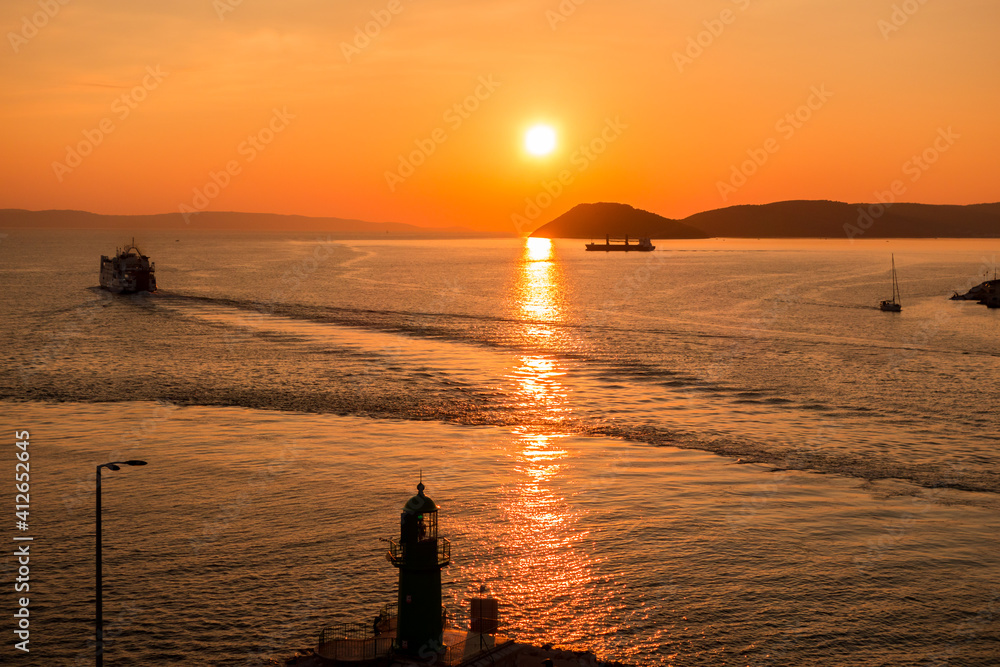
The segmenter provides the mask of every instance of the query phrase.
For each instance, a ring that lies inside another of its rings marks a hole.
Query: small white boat
[[[891,264],[892,286],[893,292],[891,300],[882,300],[880,303],[880,310],[887,312],[901,312],[901,305],[899,297],[899,293],[897,277],[894,262],[894,256],[892,256]]]

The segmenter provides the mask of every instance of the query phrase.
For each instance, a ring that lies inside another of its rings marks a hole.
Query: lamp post
[[[97,667],[103,667],[103,655],[104,651],[103,630],[102,570],[102,532],[101,468],[107,468],[112,471],[120,470],[120,465],[137,466],[147,465],[147,461],[135,460],[106,463],[96,466],[96,642],[95,646],[96,654],[96,663]]]

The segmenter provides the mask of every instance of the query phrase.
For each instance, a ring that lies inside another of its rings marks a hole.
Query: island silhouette
[[[677,220],[619,203],[591,203],[578,205],[532,232],[534,237],[591,239],[625,235],[658,239],[683,239],[717,237],[740,238],[923,238],[947,237],[964,238],[1000,237],[1000,204],[952,205],[936,205],[905,203],[883,204],[852,204],[832,201],[800,200],[757,205],[740,205],[702,212]]]

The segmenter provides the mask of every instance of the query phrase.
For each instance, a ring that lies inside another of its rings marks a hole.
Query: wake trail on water
[[[436,421],[469,426],[497,426],[538,434],[570,434],[700,450],[781,469],[809,470],[867,479],[902,479],[923,487],[1000,493],[1000,467],[996,461],[943,452],[938,458],[908,455],[906,441],[893,447],[880,440],[880,431],[892,422],[930,442],[943,438],[926,415],[887,415],[876,406],[852,406],[782,395],[766,388],[742,386],[719,373],[704,375],[656,365],[625,349],[577,342],[636,332],[683,345],[699,337],[681,329],[639,330],[596,320],[592,323],[556,323],[497,315],[447,314],[371,308],[265,302],[163,291],[138,300],[114,299],[95,319],[121,320],[123,312],[144,335],[90,351],[104,362],[97,365],[61,350],[57,359],[29,358],[0,385],[0,398],[51,401],[165,401],[179,405],[230,406],[267,410]],[[738,342],[748,336],[715,331],[704,335]],[[531,328],[545,328],[543,340],[524,335]]]

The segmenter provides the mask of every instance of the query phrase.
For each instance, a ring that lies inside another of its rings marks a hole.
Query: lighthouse
[[[401,513],[399,538],[391,538],[387,558],[399,571],[398,596],[398,617],[394,647],[399,653],[424,658],[443,647],[443,615],[441,585],[441,570],[450,563],[450,541],[438,536],[438,509],[433,500],[424,494],[425,487],[421,481],[417,486],[418,493],[407,501]]]
[[[399,570],[397,603],[383,605],[374,620],[336,623],[321,630],[315,653],[316,661],[297,663],[315,667],[319,665],[339,665],[343,667],[370,667],[375,664],[418,665],[418,661],[460,667],[472,665],[487,654],[495,665],[510,665],[520,646],[509,636],[501,633],[498,601],[487,594],[485,585],[480,587],[479,596],[470,599],[469,625],[446,623],[442,599],[441,570],[450,563],[451,543],[438,534],[438,507],[424,492],[422,480],[417,484],[417,494],[406,502],[401,511],[399,537],[390,539],[385,558]]]

